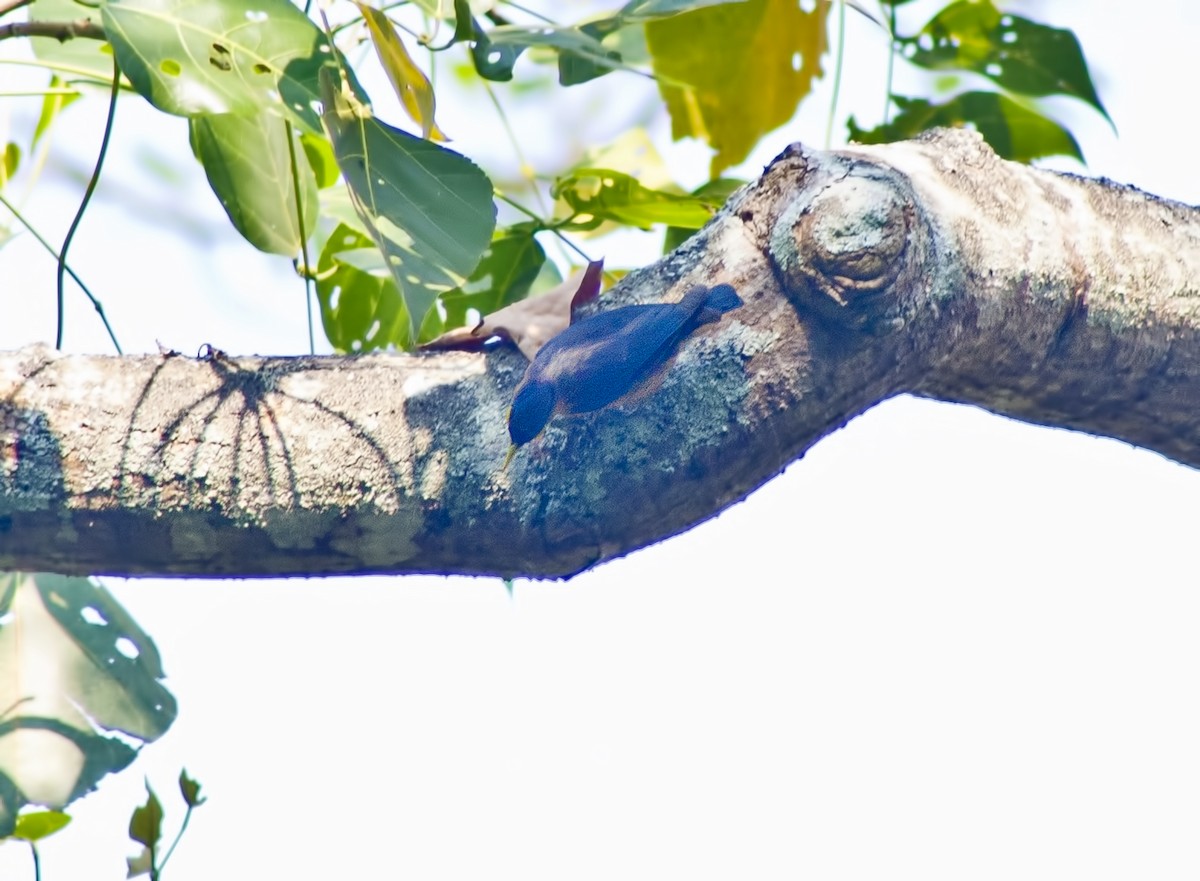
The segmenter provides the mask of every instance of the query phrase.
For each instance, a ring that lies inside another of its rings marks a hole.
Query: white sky
[[[76,822],[43,848],[44,879],[123,878],[128,816],[147,776],[163,798],[171,831],[183,814],[174,781],[185,766],[208,794],[167,873],[169,880],[254,877],[459,879],[766,878],[1195,878],[1200,872],[1200,639],[1196,472],[1115,442],[1015,423],[971,409],[900,398],[859,417],[745,502],[695,530],[565,583],[518,583],[512,602],[498,581],[430,578],[236,582],[107,582],[159,645],[181,711],[176,726],[129,770],[70,808]],[[116,170],[128,189],[100,201],[80,232],[72,262],[102,297],[127,349],[153,350],[155,339],[186,352],[207,341],[233,352],[299,352],[307,346],[299,289],[288,273],[223,231],[224,218],[197,170],[170,199],[126,159]],[[1128,4],[1059,1],[1020,4],[1033,18],[1076,29],[1120,136],[1085,108],[1062,104],[1090,162],[1087,170],[1188,203],[1200,202],[1193,95],[1200,8],[1185,0]],[[53,334],[53,265],[22,240],[0,251],[0,348]],[[635,114],[637,82],[580,88],[558,131],[532,128],[534,162],[556,138],[612,135]],[[851,12],[843,111],[874,119],[882,104],[883,40]],[[184,150],[183,125],[124,100],[118,110],[117,156],[144,156],[138,139],[158,138],[164,155]],[[770,137],[742,171],[749,176],[790,140],[823,141],[828,84],[794,124]],[[470,155],[503,141],[479,108],[443,106],[442,125]],[[101,101],[67,114],[60,157],[89,164]],[[26,203],[38,222],[62,235],[75,192],[57,183]],[[173,204],[220,237],[203,250],[163,228],[160,212]],[[105,351],[103,338],[76,299],[67,340],[75,350]],[[1,847],[0,878],[32,878],[25,850]],[[674,167],[699,179],[703,150],[663,146]],[[619,261],[652,260],[650,244]]]

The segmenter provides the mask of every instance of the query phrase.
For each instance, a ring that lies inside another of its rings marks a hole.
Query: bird
[[[719,320],[723,314],[744,304],[731,284],[722,283],[712,287],[694,286],[677,302],[626,306],[588,316],[568,326],[544,345],[530,363],[516,389],[507,420],[512,443],[502,469],[506,469],[517,449],[537,437],[555,415],[580,414],[598,410],[623,399],[635,399],[670,360],[679,344],[699,326]]]

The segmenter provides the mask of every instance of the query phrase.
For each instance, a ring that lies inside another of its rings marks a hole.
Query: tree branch
[[[70,22],[59,22],[34,20],[0,25],[0,40],[21,37],[49,37],[63,42],[75,38],[83,38],[103,41],[107,39],[103,26],[86,17]]]
[[[746,496],[831,431],[887,397],[905,392],[971,403],[1031,421],[1111,435],[1200,467],[1200,211],[1124,187],[999,161],[974,133],[944,131],[912,143],[824,152],[790,146],[754,184],[738,192],[707,227],[662,261],[629,276],[599,305],[677,299],[691,284],[731,282],[746,304],[687,339],[661,387],[635,405],[557,421],[503,472],[506,411],[525,362],[507,347],[486,354],[380,355],[352,358],[65,357],[41,346],[0,357],[0,568],[132,574],[231,575],[415,572],[564,576],[681,531]]]

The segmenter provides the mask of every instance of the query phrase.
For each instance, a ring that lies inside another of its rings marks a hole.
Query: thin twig
[[[120,71],[114,54],[113,63],[113,77],[106,123],[94,170],[86,188],[83,198],[66,236],[61,249],[57,277],[57,290],[58,312],[57,318],[56,349],[62,349],[64,329],[64,275],[66,267],[66,258],[69,247],[97,185],[111,137],[120,82]]]
[[[35,21],[17,22],[0,26],[0,39],[31,37],[49,37],[64,42],[73,38],[83,38],[103,41],[107,39],[102,25],[87,18],[68,22]]]
[[[831,145],[834,120],[837,109],[843,73],[845,50],[845,12],[846,4],[845,0],[838,0],[838,39],[835,60],[835,69],[832,82],[833,88],[827,121],[824,146],[826,150],[830,149]]]
[[[292,123],[285,119],[285,132],[289,151],[290,167],[293,195],[297,218],[301,252],[304,268],[304,287],[306,302],[310,354],[315,354],[315,344],[312,302],[313,268],[311,264],[305,227],[305,219],[294,133]]]
[[[104,326],[118,354],[123,354],[122,349],[108,320],[103,306],[99,299],[94,295],[76,272],[64,262],[67,274],[73,279],[92,304]],[[26,229],[43,248],[57,261],[62,260],[59,254],[54,248],[22,214],[19,210],[0,193],[0,205],[7,209]],[[0,713],[0,718],[4,717],[5,713]]]
[[[180,828],[175,838],[163,859],[157,869],[160,874],[166,866],[187,829],[194,806],[190,804],[186,808],[185,815]]]

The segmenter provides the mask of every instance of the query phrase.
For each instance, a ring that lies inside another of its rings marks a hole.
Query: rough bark
[[[602,304],[675,300],[693,283],[731,282],[747,303],[687,340],[661,387],[637,404],[556,422],[503,472],[506,408],[525,366],[521,356],[503,346],[485,354],[383,355],[349,358],[66,357],[39,346],[0,356],[0,568],[129,574],[244,575],[415,572],[564,576],[686,529],[746,496],[825,435],[875,404],[901,392],[971,403],[1021,419],[1117,437],[1194,466],[1200,461],[1200,211],[1115,184],[1041,171],[998,160],[976,134],[941,131],[915,142],[823,152],[792,145],[682,248],[625,280]]]

